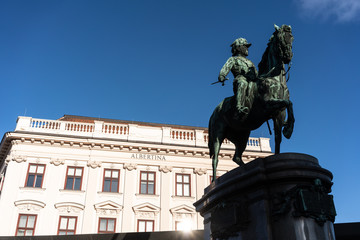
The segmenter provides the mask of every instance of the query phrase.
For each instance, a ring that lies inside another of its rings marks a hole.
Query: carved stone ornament
[[[26,211],[39,211],[43,208],[44,208],[46,204],[42,202],[34,200],[18,200],[20,201],[15,201],[14,204],[19,210]]]
[[[50,162],[50,163],[56,165],[54,166],[64,165],[65,161],[66,160],[62,159],[56,158],[57,159],[52,159]]]
[[[173,217],[173,219],[178,220],[187,219],[191,219],[196,213],[194,208],[184,204],[170,209],[170,211]]]
[[[137,164],[129,163],[125,163],[123,167],[125,169],[129,171],[131,171],[137,169]]]
[[[138,218],[155,218],[155,212],[140,212],[136,211],[135,214]]]
[[[331,191],[329,186],[327,187],[323,185],[320,179],[315,179],[313,185],[299,185],[285,192],[275,194],[272,198],[273,200],[273,213],[272,213],[274,220],[277,220],[281,215],[289,213],[293,208],[292,215],[295,217],[303,217],[312,218],[322,227],[326,221],[334,222],[335,220],[336,212],[333,200],[333,196],[328,194]]]
[[[200,176],[207,173],[207,169],[205,168],[194,168],[193,172],[196,174],[200,175]]]
[[[55,208],[61,213],[80,213],[83,209],[84,211],[85,206],[81,204],[70,202],[65,202],[63,203],[58,203],[54,204]]]
[[[100,168],[102,164],[102,162],[94,161],[88,161],[87,166],[93,168],[94,169],[98,167]]]
[[[172,172],[173,167],[169,166],[159,166],[159,171],[164,172],[162,173],[167,173]]]
[[[173,217],[175,220],[190,219],[191,219],[192,215],[193,214],[187,213],[173,213]]]
[[[123,207],[124,206],[119,205],[119,204],[109,200],[108,201],[102,202],[94,205],[94,207],[96,211],[99,215],[117,215],[122,211]]]
[[[15,156],[11,158],[13,159],[11,160],[18,162],[16,163],[26,162],[26,160],[27,160],[25,156]]]
[[[135,214],[138,218],[148,218],[152,219],[156,217],[159,213],[160,212],[160,208],[152,204],[148,203],[144,203],[133,207],[133,210]]]

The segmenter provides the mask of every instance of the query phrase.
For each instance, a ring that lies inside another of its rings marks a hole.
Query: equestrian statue
[[[235,153],[232,161],[243,167],[242,155],[245,150],[251,130],[257,129],[265,122],[272,119],[274,124],[275,144],[275,154],[280,153],[280,144],[282,140],[281,131],[285,137],[289,139],[292,134],[295,120],[291,101],[289,99],[289,91],[286,82],[287,82],[286,75],[289,69],[285,71],[285,65],[290,63],[293,55],[292,50],[292,46],[293,38],[291,26],[287,25],[283,25],[279,27],[275,25],[275,31],[268,42],[267,47],[258,66],[258,72],[252,62],[246,58],[248,55],[248,48],[252,45],[243,38],[238,38],[231,44],[232,50],[232,55],[224,65],[220,72],[217,83],[225,83],[227,74],[231,71],[234,77],[233,84],[234,95],[226,98],[216,107],[209,121],[209,147],[213,170],[213,182],[216,178],[216,170],[218,163],[218,157],[221,145],[225,138],[231,141],[235,146]],[[285,120],[287,114],[287,120]]]

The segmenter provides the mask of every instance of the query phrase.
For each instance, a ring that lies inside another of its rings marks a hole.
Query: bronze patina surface
[[[218,82],[224,84],[227,79],[226,77],[231,70],[234,77],[233,86],[234,96],[225,98],[215,109],[209,121],[209,149],[213,164],[213,180],[216,179],[216,170],[218,162],[218,156],[222,142],[226,138],[232,142],[236,147],[233,161],[241,166],[244,164],[241,158],[246,146],[251,131],[259,128],[262,124],[270,119],[274,121],[275,143],[275,154],[280,153],[280,145],[282,138],[281,131],[286,138],[290,138],[293,132],[294,118],[292,104],[289,98],[289,91],[286,82],[286,73],[284,64],[289,64],[293,56],[292,49],[293,36],[291,26],[285,25],[279,27],[275,25],[275,32],[271,36],[267,47],[258,66],[259,72],[252,62],[246,58],[248,54],[248,48],[252,45],[243,38],[238,38],[231,44],[232,50],[232,56],[226,62],[222,68],[218,78]],[[286,112],[288,117],[285,122]]]

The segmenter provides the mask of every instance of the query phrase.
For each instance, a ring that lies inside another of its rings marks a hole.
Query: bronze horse
[[[286,82],[286,73],[284,64],[289,64],[293,55],[292,50],[293,34],[292,36],[291,26],[285,25],[279,27],[275,25],[275,31],[271,37],[265,51],[259,64],[259,73],[256,81],[249,82],[248,89],[249,96],[246,103],[249,108],[249,113],[243,118],[236,117],[235,98],[234,96],[226,98],[216,107],[209,121],[209,143],[210,157],[212,158],[213,174],[213,182],[216,178],[216,170],[218,163],[218,156],[222,142],[226,138],[232,142],[236,147],[233,161],[241,166],[245,164],[242,160],[242,155],[245,150],[251,130],[257,129],[266,121],[272,119],[274,124],[275,140],[275,154],[280,153],[280,144],[282,139],[281,130],[286,138],[290,138],[292,134],[295,119],[293,113],[292,104],[289,98],[289,93]],[[286,115],[286,109],[288,116],[287,121],[285,121]]]

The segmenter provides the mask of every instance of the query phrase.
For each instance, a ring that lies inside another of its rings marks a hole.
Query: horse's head
[[[284,63],[289,64],[291,60],[293,55],[292,50],[292,43],[294,39],[291,30],[291,26],[287,25],[283,25],[279,27],[275,25],[275,31],[269,40],[268,45],[265,51],[259,64],[259,74],[267,74],[274,67],[278,68],[280,66]],[[276,70],[271,74],[276,75],[281,74]]]
[[[275,29],[275,31],[272,37],[274,39],[272,39],[275,45],[275,52],[277,52],[278,56],[282,61],[282,62],[286,64],[290,63],[291,60],[293,56],[292,47],[292,43],[294,39],[292,33],[291,29],[292,30],[290,25],[281,25],[283,26],[279,27],[276,25],[274,25]]]

